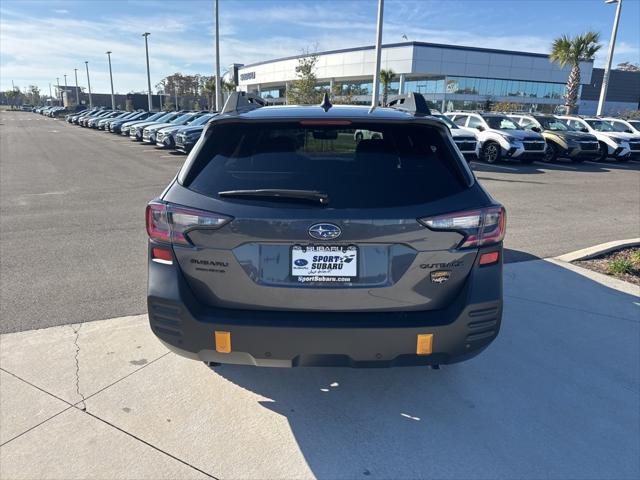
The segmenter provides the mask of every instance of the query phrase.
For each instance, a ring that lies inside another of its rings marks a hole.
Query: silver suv
[[[326,96],[321,106],[264,106],[261,98],[240,92],[232,94],[222,113],[210,121],[179,173],[159,197],[149,203],[146,213],[148,240],[148,310],[151,329],[173,352],[214,365],[225,363],[271,366],[344,365],[350,366],[437,365],[466,360],[486,348],[499,333],[502,311],[502,247],[506,219],[504,209],[482,188],[456,148],[446,124],[431,116],[423,96],[410,94],[393,108],[332,106]],[[356,131],[366,132],[370,138],[355,140]],[[379,138],[371,138],[368,132],[379,132]]]
[[[523,163],[531,163],[536,160],[544,160],[546,145],[544,138],[538,133],[524,130],[515,122],[502,113],[449,112],[445,114],[459,126],[472,130],[477,131],[477,136],[481,143],[480,158],[488,163],[496,163],[503,159],[516,159]]]

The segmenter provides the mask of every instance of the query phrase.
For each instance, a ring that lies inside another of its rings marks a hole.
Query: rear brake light
[[[162,242],[170,242],[175,244],[190,245],[187,235],[189,231],[196,229],[217,229],[229,222],[232,218],[211,212],[194,209],[157,201],[152,201],[147,205],[146,216],[146,224],[147,232],[150,238]]]
[[[501,242],[504,238],[506,231],[506,213],[504,207],[491,207],[470,211],[457,212],[433,217],[422,218],[418,221],[432,230],[441,231],[456,231],[466,236],[458,247],[463,248],[483,246]]]

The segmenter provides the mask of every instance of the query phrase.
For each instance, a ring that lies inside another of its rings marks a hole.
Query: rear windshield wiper
[[[324,206],[329,205],[329,197],[325,192],[310,190],[273,189],[255,189],[251,190],[233,190],[217,192],[220,197],[249,197],[269,199],[276,199],[318,203]]]

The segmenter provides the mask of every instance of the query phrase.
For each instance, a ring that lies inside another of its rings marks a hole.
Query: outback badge
[[[439,271],[434,271],[430,273],[431,282],[434,283],[438,284],[442,284],[448,281],[450,277],[450,271],[447,271],[441,270]]]

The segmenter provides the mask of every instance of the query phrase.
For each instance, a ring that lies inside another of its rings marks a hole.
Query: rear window
[[[425,203],[458,193],[467,187],[460,169],[455,151],[437,129],[422,125],[374,124],[351,124],[347,126],[304,126],[299,123],[262,123],[252,124],[220,124],[212,128],[203,147],[185,168],[180,177],[184,186],[205,195],[217,197],[219,192],[233,190],[270,189],[312,190],[324,192],[330,197],[329,208],[369,208],[390,207]],[[260,201],[255,199],[225,199],[245,203]]]

